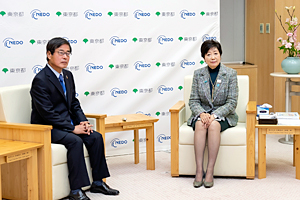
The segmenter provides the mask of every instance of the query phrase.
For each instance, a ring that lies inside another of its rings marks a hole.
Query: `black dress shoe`
[[[118,195],[119,193],[119,191],[111,188],[104,182],[103,182],[102,186],[98,186],[93,183],[92,184],[91,189],[90,187],[90,192],[95,193],[102,193],[106,195]]]
[[[75,194],[74,195],[71,191],[69,195],[69,197],[68,195],[69,200],[89,200],[91,199],[87,196],[86,195],[82,190],[79,190],[79,192]]]

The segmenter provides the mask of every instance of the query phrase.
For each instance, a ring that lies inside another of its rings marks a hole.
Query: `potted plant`
[[[284,26],[281,17],[281,14],[279,17],[276,10],[275,9],[275,14],[277,17],[282,27],[286,34],[287,38],[286,40],[280,37],[276,40],[281,44],[278,49],[283,50],[284,55],[286,53],[289,55],[282,61],[281,66],[284,71],[289,74],[296,74],[300,72],[300,58],[298,57],[300,54],[300,42],[297,42],[297,28],[299,27],[300,23],[298,23],[298,19],[294,14],[295,10],[295,6],[291,6],[289,7],[285,7],[290,18],[286,18],[285,22],[284,24],[287,25],[287,30]]]

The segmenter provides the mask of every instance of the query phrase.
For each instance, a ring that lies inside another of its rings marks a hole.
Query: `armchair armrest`
[[[249,101],[247,105],[246,112],[248,114],[256,114],[256,101]]]
[[[169,110],[171,114],[171,176],[179,176],[179,151],[178,147],[179,141],[179,130],[180,122],[179,118],[180,110],[182,110],[185,106],[185,105],[184,101],[178,101],[175,105],[170,108]]]
[[[178,127],[180,127],[185,121],[186,120],[185,115],[185,105],[184,101],[179,101],[169,109],[170,114],[171,112],[171,117],[173,113],[173,116],[177,115],[178,113],[178,117],[176,116],[176,119],[180,120],[178,122]]]
[[[246,178],[250,179],[254,179],[255,175],[255,133],[256,113],[256,101],[249,101],[247,105],[246,113],[247,113],[246,123],[247,141],[247,173]]]
[[[185,105],[184,101],[179,101],[169,109],[169,112],[172,112],[170,113],[175,112],[179,112]]]
[[[44,125],[30,124],[14,123],[0,122],[0,138],[20,141],[33,142],[43,144],[43,147],[39,148],[37,152],[38,154],[38,164],[39,194],[39,199],[52,199],[52,167],[51,144],[51,132],[52,126]],[[26,168],[24,168],[24,162],[20,161],[7,164],[2,167],[2,178],[3,182],[10,183],[3,185],[5,193],[8,196],[15,197],[12,199],[25,199],[27,194],[22,191],[17,192],[9,187],[14,187],[14,185],[19,185],[23,188],[19,180],[26,180],[27,177]],[[20,179],[12,180],[11,175],[22,177]],[[26,185],[23,186],[26,188]]]

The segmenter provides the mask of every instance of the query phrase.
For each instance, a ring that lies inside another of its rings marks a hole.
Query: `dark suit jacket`
[[[34,124],[52,125],[53,129],[51,135],[52,142],[55,142],[63,138],[68,132],[72,132],[75,127],[73,126],[78,124],[82,121],[87,121],[87,120],[81,108],[80,104],[78,100],[75,96],[75,88],[73,76],[71,72],[67,70],[63,69],[63,74],[67,92],[67,99],[65,96],[61,85],[58,79],[48,66],[46,65],[35,77],[33,80],[32,85],[30,92],[32,99],[32,104],[31,123]],[[74,125],[71,124],[71,118],[72,120]]]

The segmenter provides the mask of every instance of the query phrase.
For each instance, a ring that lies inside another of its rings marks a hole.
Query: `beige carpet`
[[[279,143],[278,139],[284,137],[281,135],[267,135],[267,179],[257,179],[257,164],[256,167],[256,178],[253,180],[248,180],[244,178],[215,178],[215,184],[213,188],[207,189],[203,187],[197,188],[192,187],[193,177],[182,177],[172,178],[170,175],[170,152],[156,152],[156,169],[152,171],[146,169],[146,154],[140,154],[140,164],[134,164],[134,155],[126,155],[122,156],[108,157],[107,160],[109,166],[111,177],[107,179],[107,183],[112,187],[120,190],[120,196],[107,196],[100,194],[94,194],[87,191],[87,195],[93,200],[107,199],[124,200],[135,199],[139,200],[168,199],[221,199],[273,199],[300,199],[300,180],[295,179],[295,167],[292,166],[292,160],[293,156],[292,151],[293,146]]]

